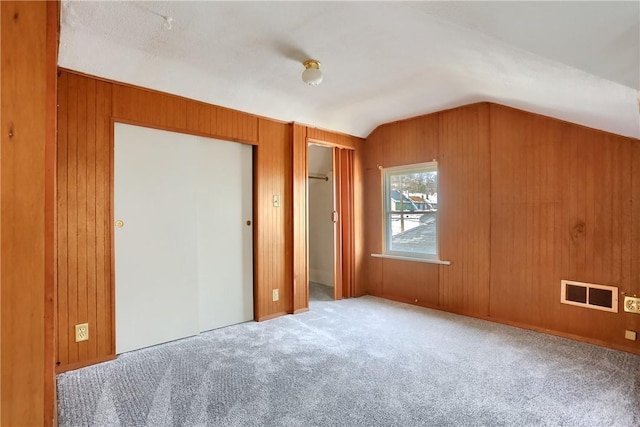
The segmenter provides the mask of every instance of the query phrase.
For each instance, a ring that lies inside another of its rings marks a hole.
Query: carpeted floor
[[[115,361],[58,375],[59,426],[448,426],[640,426],[640,357],[629,354],[470,318],[424,309],[371,297],[337,301],[312,301],[310,312],[259,323],[251,322],[216,330],[194,337],[122,355]]]
[[[334,288],[318,283],[310,282],[309,289],[309,298],[311,303],[318,301],[334,301]]]

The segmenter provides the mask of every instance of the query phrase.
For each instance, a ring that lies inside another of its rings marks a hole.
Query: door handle
[[[334,210],[332,213],[332,221],[333,223],[337,223],[338,221],[338,212]]]

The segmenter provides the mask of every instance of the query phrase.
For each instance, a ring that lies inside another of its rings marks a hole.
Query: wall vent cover
[[[564,280],[561,280],[561,303],[618,313],[618,288],[616,287]]]

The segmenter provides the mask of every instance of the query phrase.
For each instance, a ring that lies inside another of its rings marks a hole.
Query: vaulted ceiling
[[[60,63],[61,67],[285,121],[294,121],[364,137],[380,124],[474,102],[492,101],[627,136],[640,137],[639,91],[640,87],[640,2],[588,1],[546,2],[226,2],[76,1],[62,0]],[[325,81],[318,87],[308,87],[301,81],[302,61],[311,57],[321,61]]]

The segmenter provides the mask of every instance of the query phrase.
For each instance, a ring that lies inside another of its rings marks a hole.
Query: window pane
[[[417,214],[390,214],[389,216],[391,223],[391,233],[390,250],[404,252],[437,255],[436,236],[436,212],[431,213]]]
[[[437,195],[437,167],[435,163],[420,165],[414,165],[399,169],[395,168],[387,173],[385,182],[387,231],[388,231],[385,250],[390,252],[423,255],[437,256],[437,212],[438,208]]]

